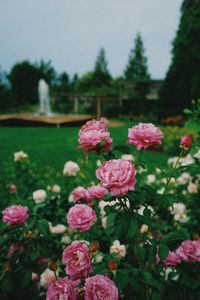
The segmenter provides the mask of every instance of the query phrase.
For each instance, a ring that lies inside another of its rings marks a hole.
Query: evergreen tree
[[[172,56],[172,62],[166,77],[162,94],[162,98],[163,115],[165,106],[172,108],[170,113],[174,114],[181,113],[185,107],[192,106],[190,105],[192,98],[196,99],[200,97],[200,0],[184,0],[181,9],[181,17],[179,26],[176,37],[173,43]]]
[[[145,55],[145,51],[141,35],[138,33],[135,39],[135,45],[133,49],[131,50],[127,66],[124,72],[125,78],[126,80],[131,81],[144,81],[149,79],[150,77],[148,73],[147,60],[146,56]]]
[[[134,44],[134,48],[131,50],[127,66],[124,72],[125,80],[133,83],[133,87],[129,90],[128,95],[129,99],[129,103],[125,109],[124,113],[142,114],[146,113],[146,96],[148,93],[149,87],[149,83],[150,75],[148,74],[147,59],[145,55],[145,51],[141,35],[138,33],[136,36]]]
[[[108,65],[106,58],[105,50],[102,48],[100,48],[95,64],[93,75],[94,79],[93,78],[94,84],[94,86],[99,87],[110,85],[112,77],[111,76],[108,70],[107,64]]]
[[[9,81],[10,79],[11,86],[11,90],[13,94],[15,102],[18,105],[32,103],[32,104],[38,102],[38,89],[37,91],[38,86],[39,76],[37,67],[29,62],[30,61],[22,61],[22,62],[15,64],[11,70],[10,74],[8,76]]]

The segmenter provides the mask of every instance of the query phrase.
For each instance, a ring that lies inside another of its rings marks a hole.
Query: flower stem
[[[53,270],[56,280],[58,280],[58,277],[55,270]]]
[[[174,167],[173,168],[171,173],[167,180],[167,182],[163,193],[161,199],[162,200],[164,196],[165,195],[169,184],[174,174],[175,169],[176,170],[181,157],[182,157],[183,151],[181,151],[179,156]]]

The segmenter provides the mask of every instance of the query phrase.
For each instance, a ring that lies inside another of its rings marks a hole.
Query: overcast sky
[[[152,78],[164,78],[170,63],[171,55],[171,44],[179,24],[181,0],[0,0],[0,65],[4,70],[9,71],[13,64],[24,59],[29,59],[33,62],[42,58],[46,61],[51,60],[53,65],[58,72],[65,71],[72,75],[76,72],[80,75],[88,71],[93,69],[95,60],[100,47],[105,47],[110,72],[115,76],[121,75],[127,63],[128,57],[130,50],[133,46],[133,41],[138,30],[142,35],[148,59],[149,70],[151,74]]]

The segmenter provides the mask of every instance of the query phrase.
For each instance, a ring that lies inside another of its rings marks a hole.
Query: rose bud
[[[56,262],[52,261],[51,260],[48,264],[49,269],[53,271],[56,271],[58,268],[58,266]]]
[[[110,270],[116,270],[117,269],[117,265],[114,261],[110,261],[112,262],[109,262],[108,266]]]
[[[191,146],[192,142],[192,136],[190,135],[186,135],[181,138],[180,146],[184,147],[185,148],[189,148]]]
[[[15,184],[10,184],[9,187],[10,191],[15,192],[16,192],[17,188]]]
[[[99,247],[99,243],[97,242],[93,242],[91,245],[91,252],[92,252],[94,253],[98,251]]]

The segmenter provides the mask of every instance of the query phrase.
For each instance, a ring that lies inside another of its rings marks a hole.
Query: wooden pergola
[[[80,102],[82,101],[86,101],[84,102],[90,101],[95,102],[96,108],[96,118],[98,119],[102,116],[102,112],[103,104],[105,101],[118,101],[120,109],[122,107],[122,103],[121,99],[119,95],[90,95],[92,94],[85,95],[65,93],[61,94],[57,94],[53,95],[52,100],[55,101],[59,101],[59,99],[64,98],[68,99],[65,101],[72,101],[73,103],[73,113],[76,114],[80,113]]]

